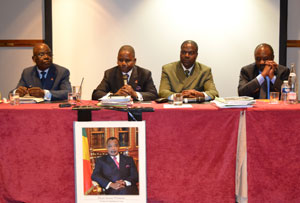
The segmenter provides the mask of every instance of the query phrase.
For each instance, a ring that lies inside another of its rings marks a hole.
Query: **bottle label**
[[[286,87],[284,87],[283,89],[282,87],[282,92],[285,93],[286,93],[290,92],[290,88]]]
[[[296,100],[296,92],[289,92],[288,95],[288,100]]]

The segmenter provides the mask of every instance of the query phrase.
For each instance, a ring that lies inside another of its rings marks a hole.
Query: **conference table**
[[[148,103],[136,103],[133,107],[152,107],[155,112],[145,112],[141,115],[146,124],[146,165],[147,187],[147,202],[235,202],[236,184],[241,188],[246,188],[246,197],[249,202],[300,202],[300,196],[300,130],[300,104],[292,105],[277,104],[272,105],[262,101],[257,101],[253,108],[243,109],[221,109],[212,104],[192,104],[192,108],[164,108],[164,104]],[[73,123],[78,119],[77,112],[71,108],[59,108],[59,103],[46,103],[44,104],[22,104],[18,106],[12,106],[8,104],[0,104],[0,202],[75,202],[74,143]],[[105,109],[97,111],[92,111],[92,121],[123,121],[128,119],[126,112]],[[82,101],[82,105],[95,106],[95,101]],[[240,171],[245,170],[246,174]]]

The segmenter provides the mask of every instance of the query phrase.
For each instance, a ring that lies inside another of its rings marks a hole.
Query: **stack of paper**
[[[105,97],[101,98],[100,103],[99,101],[98,106],[111,107],[127,107],[132,105],[133,104],[130,96],[108,96],[110,97]]]
[[[228,97],[220,98],[216,97],[215,100],[212,101],[212,103],[214,103],[220,108],[245,108],[252,107],[252,106],[255,102],[254,98],[252,97],[240,96],[242,97]]]
[[[28,95],[26,95],[23,97],[18,98],[20,99],[20,104],[26,104],[39,103],[44,101],[44,99],[42,98],[33,97]]]

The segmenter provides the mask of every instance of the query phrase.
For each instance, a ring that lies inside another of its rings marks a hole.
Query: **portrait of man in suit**
[[[62,100],[66,100],[70,91],[71,93],[71,85],[69,79],[70,74],[69,70],[52,62],[53,57],[52,52],[48,45],[43,43],[39,43],[34,46],[32,59],[36,65],[24,69],[20,79],[15,90],[12,90],[18,93],[22,97],[27,94],[34,97],[44,98],[44,99],[49,101]]]
[[[210,100],[215,98],[215,96],[218,96],[218,92],[216,89],[211,71],[209,67],[196,61],[198,54],[198,46],[196,42],[191,40],[187,40],[182,43],[181,47],[180,56],[180,61],[175,62],[167,64],[162,67],[162,71],[159,92],[159,97],[167,98],[172,101],[172,95],[175,93],[182,93],[183,97],[188,98],[197,98],[201,97],[206,99],[204,100]]]
[[[157,99],[157,91],[152,78],[150,71],[136,65],[136,61],[134,48],[129,45],[125,45],[120,48],[118,53],[117,64],[119,65],[105,71],[104,77],[98,87],[93,91],[92,96],[93,101],[98,99],[112,94],[118,96],[131,96],[132,99],[136,101],[148,101]]]
[[[119,154],[119,146],[120,148],[119,140],[115,137],[111,137],[107,139],[107,148],[108,154],[101,157],[97,159],[94,170],[91,177],[93,181],[97,182],[104,190],[105,194],[116,195],[138,195],[139,193],[137,186],[138,181],[139,183],[138,172],[136,166],[132,157]]]

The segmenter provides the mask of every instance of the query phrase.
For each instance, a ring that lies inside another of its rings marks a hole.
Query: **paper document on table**
[[[190,104],[175,105],[171,104],[164,104],[164,108],[192,108],[194,107]]]
[[[252,107],[252,106],[255,102],[254,98],[250,97],[242,96],[240,97],[226,97],[222,98],[216,97],[215,100],[212,101],[212,103],[214,103],[220,108],[247,108]]]
[[[130,96],[106,96],[108,97],[103,97],[99,100],[102,100],[96,105],[101,106],[105,106],[107,107],[112,106],[125,107],[130,106],[132,105],[132,101]]]
[[[26,95],[23,97],[18,98],[20,99],[20,104],[26,104],[39,103],[44,101],[44,98],[39,98],[27,95]]]

